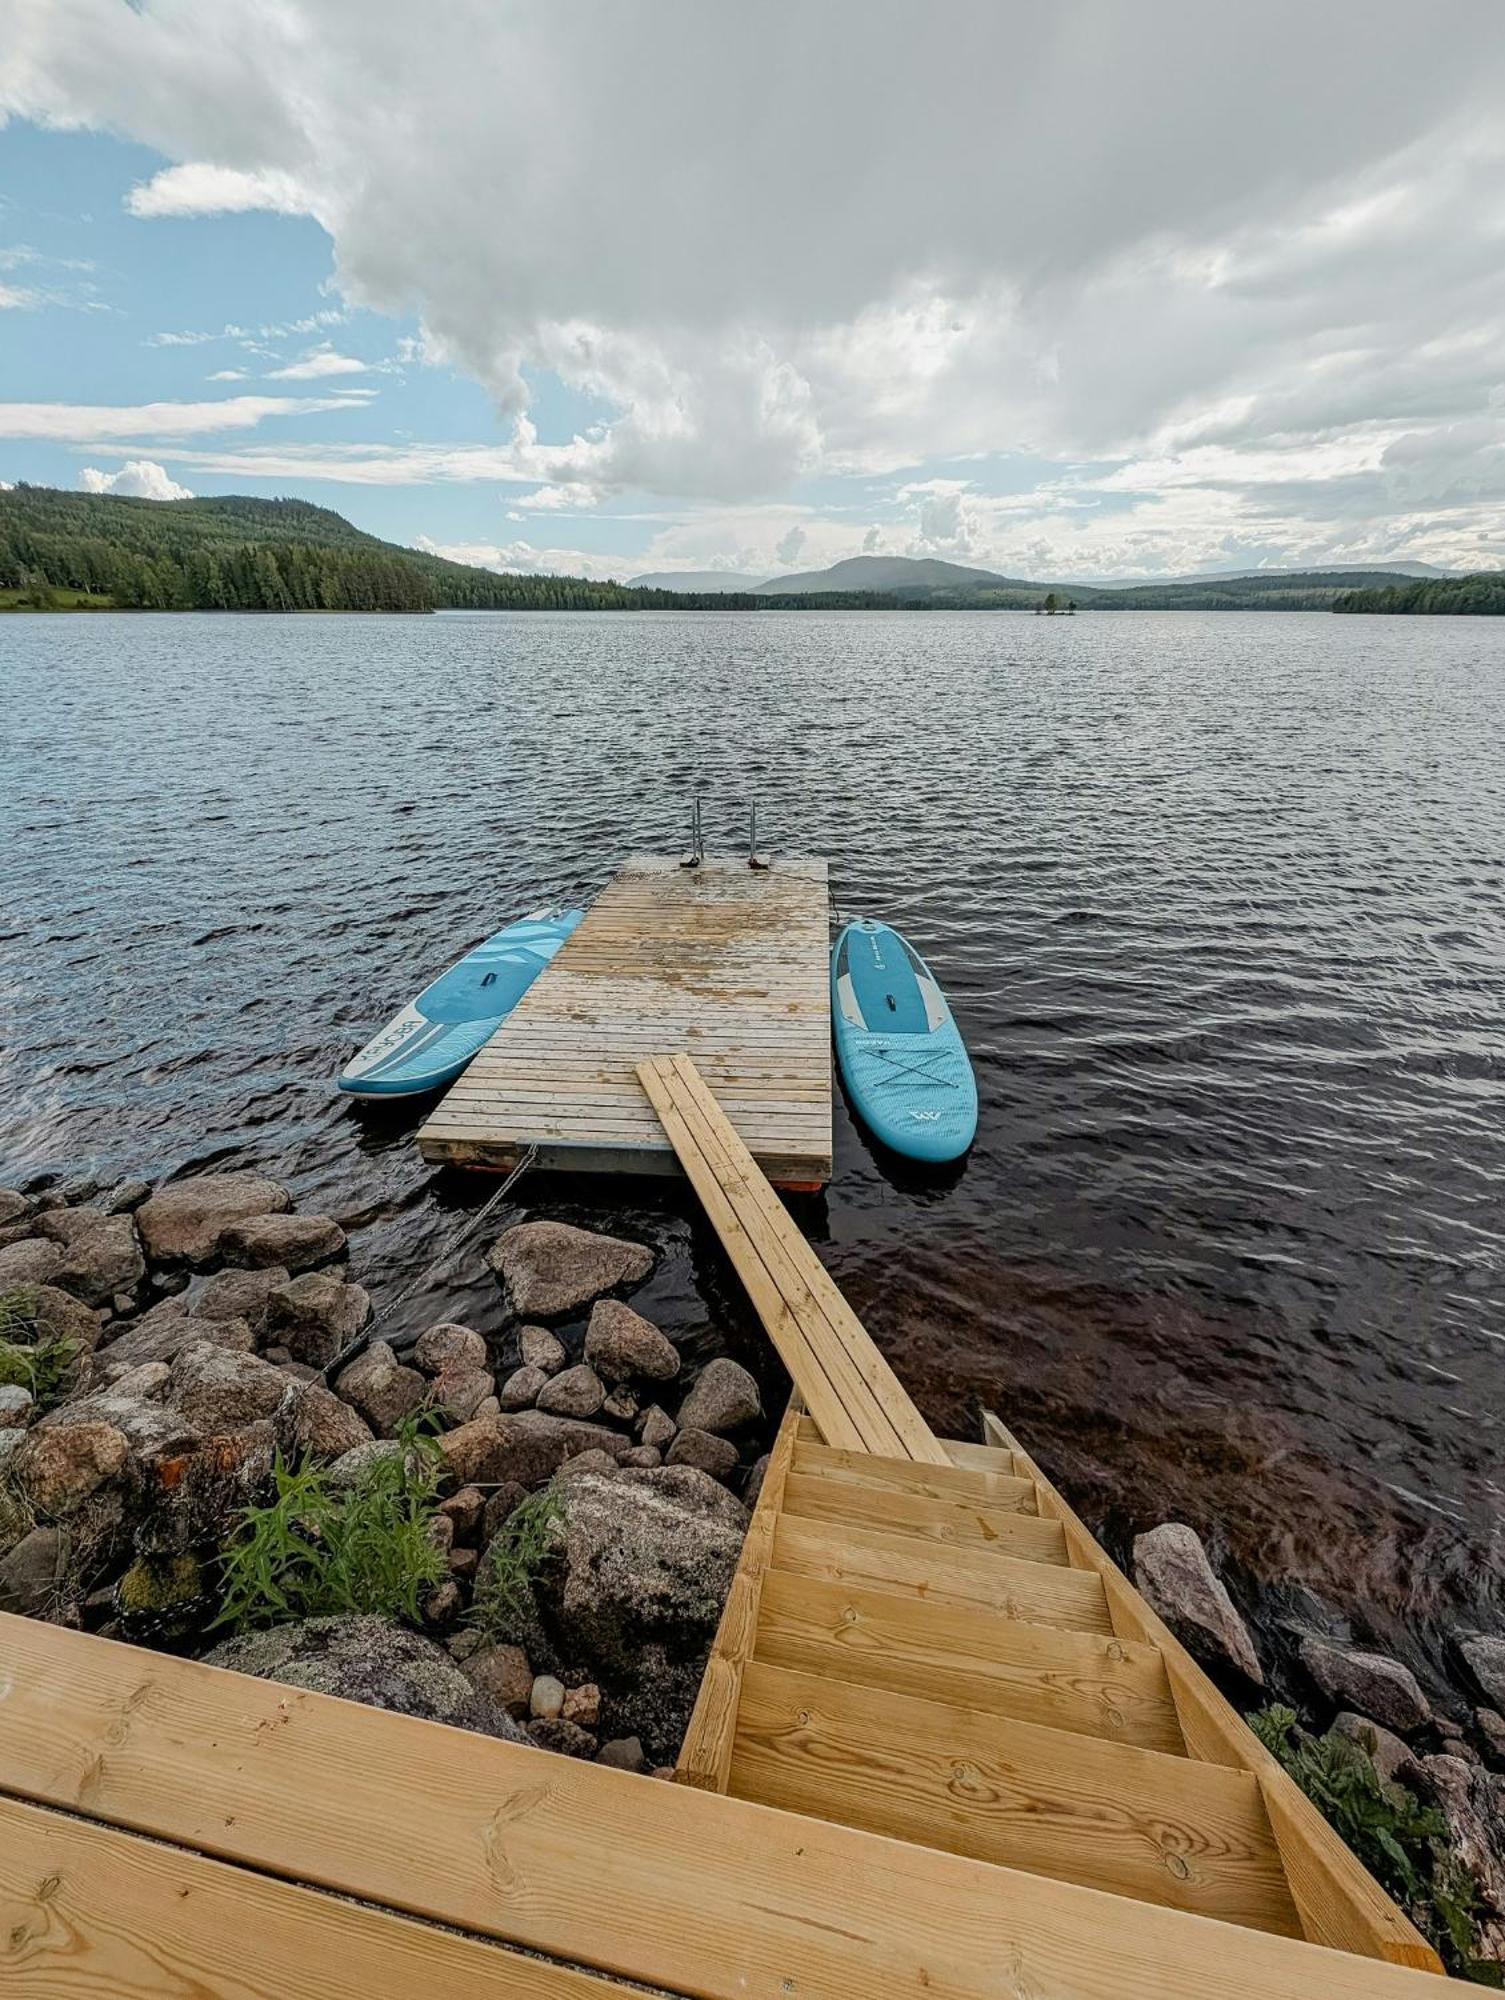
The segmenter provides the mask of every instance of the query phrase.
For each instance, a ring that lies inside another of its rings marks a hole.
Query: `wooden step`
[[[1302,1934],[1255,1778],[1247,1773],[755,1662],[746,1670],[731,1768],[731,1791],[739,1797],[1236,1924],[1289,1936]]]
[[[918,1539],[1063,1565],[1067,1562],[1064,1533],[1057,1522],[971,1500],[919,1495],[796,1471],[792,1471],[785,1487],[784,1510],[790,1515],[887,1530]]]
[[[913,1461],[887,1458],[829,1447],[802,1434],[795,1447],[794,1469],[814,1475],[938,1498],[975,1499],[991,1505],[1028,1513],[1037,1513],[1036,1490],[1030,1479],[951,1466],[921,1465]]]
[[[754,1657],[769,1664],[1177,1755],[1186,1750],[1160,1654],[1155,1649],[1112,1638],[1015,1621],[972,1607],[906,1598],[890,1591],[829,1584],[812,1577],[774,1571],[764,1579]]]
[[[831,1582],[892,1590],[914,1600],[973,1604],[1023,1621],[1107,1634],[1113,1630],[1101,1581],[1095,1573],[919,1540],[911,1536],[784,1515],[775,1530],[773,1567]]]
[[[951,1463],[957,1467],[979,1471],[1011,1473],[1026,1477],[1029,1467],[1016,1461],[1013,1454],[1005,1447],[949,1439],[941,1441],[942,1449]]]

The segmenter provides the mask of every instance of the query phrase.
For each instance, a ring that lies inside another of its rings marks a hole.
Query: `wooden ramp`
[[[1146,1908],[1206,1920],[1191,1956],[1211,1994],[1259,1991],[1244,1955],[1253,1934],[1332,1947],[1311,1991],[1331,1994],[1344,1954],[1440,1971],[1431,1948],[1322,1819],[995,1419],[992,1446],[949,1445],[934,1438],[727,1125],[691,1063],[681,1058],[642,1065],[642,1082],[797,1386],[771,1458],[677,1771],[682,1783],[1113,1898],[1096,1931],[1104,1993],[1126,1991],[1110,1974],[1122,1929]],[[851,1441],[886,1422],[904,1446]],[[1052,1990],[1021,1978],[1017,1992]]]
[[[725,1113],[767,1177],[780,1184],[817,1186],[829,1179],[832,1147],[827,868],[820,859],[780,858],[763,871],[741,860],[707,859],[692,870],[660,857],[636,855],[625,864],[508,1019],[420,1129],[417,1144],[428,1161],[507,1170],[533,1145],[544,1168],[593,1172],[672,1173],[675,1156],[634,1075],[644,1057],[689,1049],[714,1088]]]

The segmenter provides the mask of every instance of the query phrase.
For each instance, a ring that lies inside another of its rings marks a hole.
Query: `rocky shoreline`
[[[222,1665],[643,1771],[673,1765],[756,1494],[770,1428],[754,1378],[724,1355],[688,1373],[672,1340],[625,1301],[655,1264],[650,1248],[542,1218],[507,1228],[484,1254],[499,1288],[494,1327],[438,1322],[400,1345],[379,1337],[368,1292],[348,1275],[346,1234],[331,1217],[295,1213],[288,1189],[258,1173],[228,1171],[165,1183],[39,1185],[0,1192],[0,1608],[197,1655]],[[294,1467],[312,1468],[322,1505],[369,1490],[379,1467],[410,1464],[427,1574],[415,1621],[374,1615],[356,1599],[338,1615],[278,1619],[275,1583],[261,1611],[225,1637],[219,1567],[253,1511]],[[538,1546],[520,1567],[517,1526],[532,1521]]]
[[[254,1674],[640,1771],[671,1770],[757,1495],[773,1423],[751,1374],[725,1355],[688,1367],[674,1338],[628,1302],[655,1268],[650,1247],[542,1217],[508,1227],[483,1253],[497,1292],[484,1326],[441,1320],[405,1338],[383,1339],[367,1290],[349,1275],[346,1233],[330,1216],[297,1213],[284,1185],[238,1170],[163,1183],[36,1180],[0,1193],[0,1608],[196,1656]],[[1243,1712],[1258,1712],[1289,1769],[1362,1769],[1365,1811],[1411,1798],[1422,1844],[1469,1877],[1469,1960],[1489,1979],[1505,1962],[1505,1639],[1479,1632],[1457,1640],[1457,1681],[1473,1698],[1462,1715],[1432,1701],[1407,1667],[1311,1623],[1283,1626],[1280,1656],[1264,1659],[1195,1532],[1171,1521],[1135,1538],[1129,1565],[1143,1594]],[[373,1609],[371,1580],[341,1581],[337,1610],[302,1616],[275,1576],[248,1599],[226,1590],[227,1554],[276,1527],[276,1560],[297,1565],[374,1494],[410,1570]],[[1413,1913],[1436,1935],[1436,1911],[1412,1898]]]

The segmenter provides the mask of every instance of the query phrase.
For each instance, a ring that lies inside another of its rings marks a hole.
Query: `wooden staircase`
[[[1440,1972],[1437,1956],[1275,1762],[1000,1423],[989,1417],[987,1445],[936,1439],[834,1287],[716,1108],[690,1063],[679,1057],[639,1073],[794,1379],[797,1393],[779,1431],[676,1775],[685,1784],[1015,1871],[1111,1895],[1216,1922],[1205,1943],[1209,1991],[1264,1991],[1258,1979],[1224,1978],[1250,1932],[1312,1942],[1371,1959]],[[883,1450],[852,1433],[885,1423]],[[842,1384],[859,1383],[857,1412],[844,1405]],[[822,1406],[803,1414],[807,1381]]]

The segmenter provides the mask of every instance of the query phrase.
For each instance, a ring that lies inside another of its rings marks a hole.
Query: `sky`
[[[369,532],[498,568],[613,575],[713,569],[762,577],[866,553],[939,557],[1028,578],[1085,580],[1243,567],[1413,561],[1505,568],[1505,7],[1497,0],[1312,5],[1312,0],[818,0],[439,0],[7,0],[0,52],[0,478],[165,499],[191,494],[297,495],[336,508]]]

